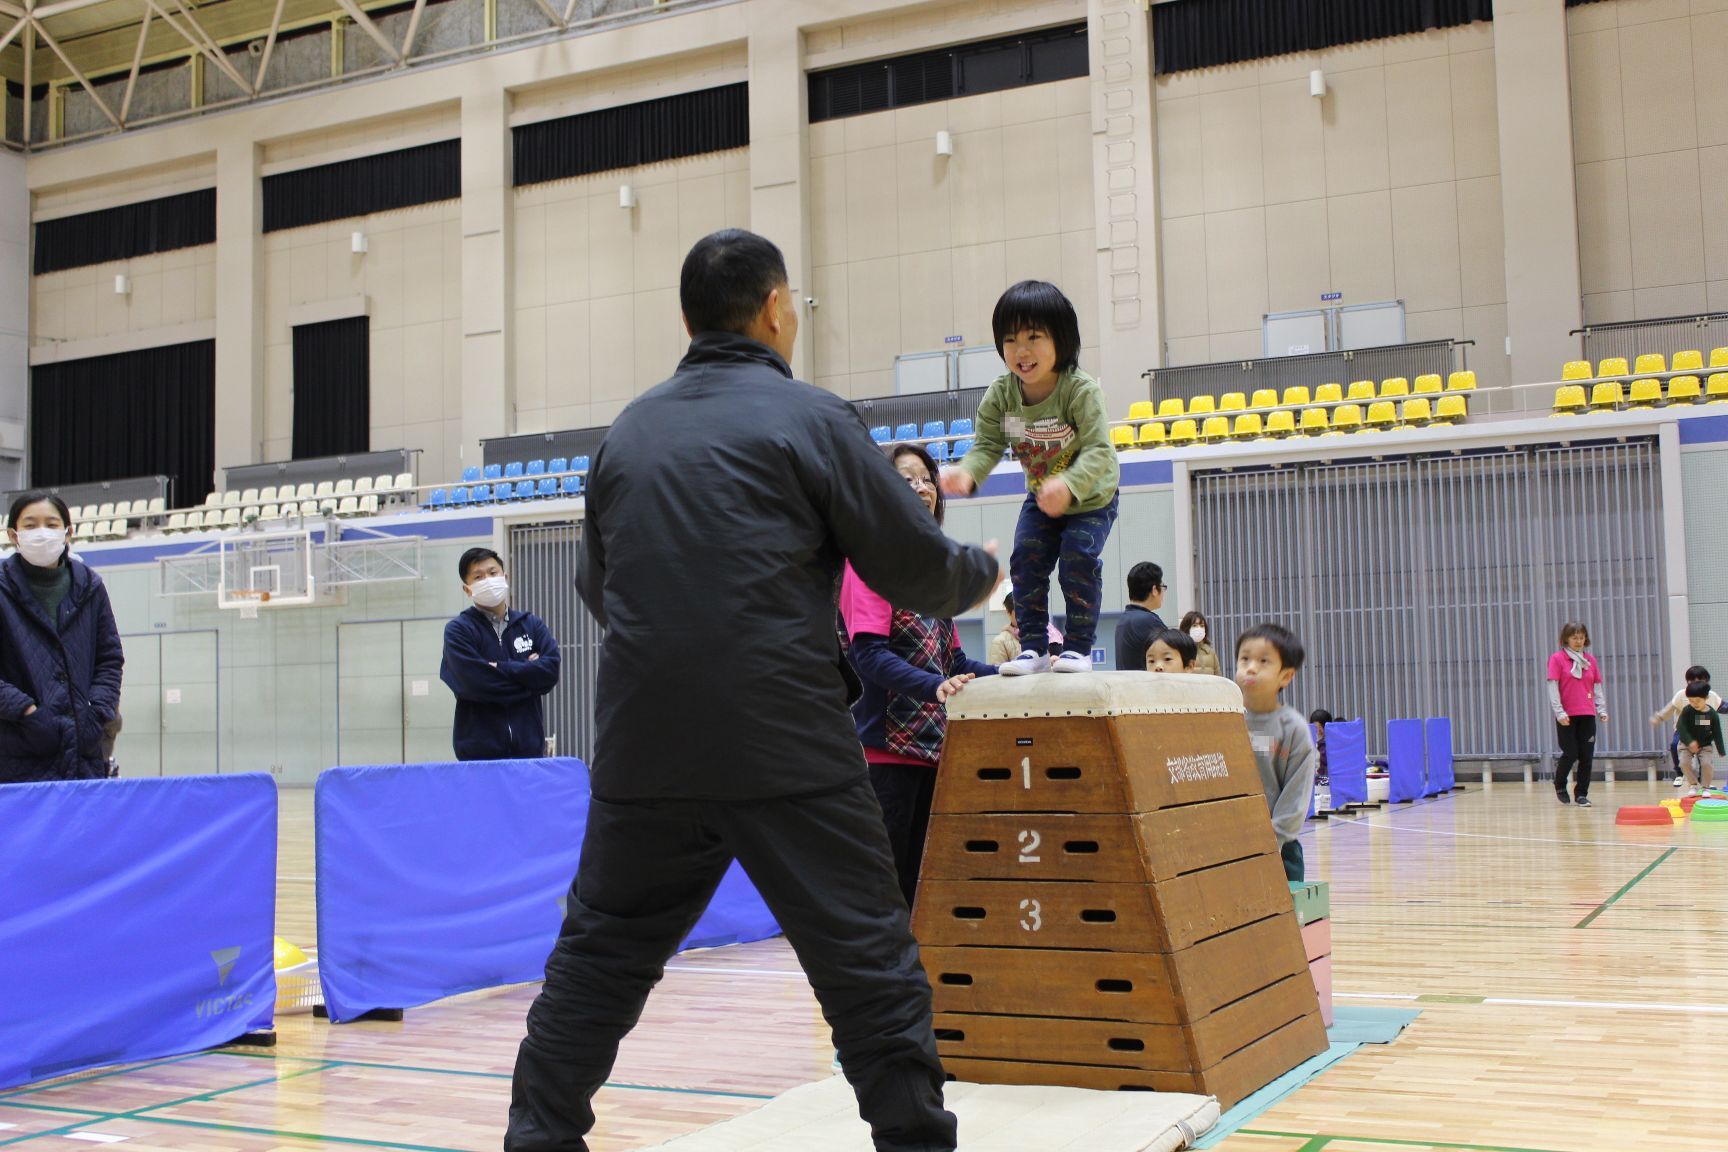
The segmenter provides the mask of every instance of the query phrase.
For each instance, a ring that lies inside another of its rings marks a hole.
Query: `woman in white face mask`
[[[1211,639],[1209,623],[1199,611],[1190,611],[1181,618],[1180,629],[1193,639],[1197,647],[1197,653],[1194,665],[1190,671],[1196,674],[1221,675],[1220,663]]]
[[[7,518],[7,537],[17,552],[0,564],[0,783],[104,777],[108,774],[103,731],[117,716],[123,663],[122,649],[105,585],[93,571],[69,555],[71,524],[67,506],[59,497],[43,492],[28,492],[13,501]]]

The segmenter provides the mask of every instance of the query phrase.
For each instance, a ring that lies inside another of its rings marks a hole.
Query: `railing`
[[[160,499],[167,503],[172,494],[172,481],[166,476],[157,475],[91,483],[54,486],[45,486],[41,489],[61,497],[69,507],[110,504],[122,501],[147,503],[153,500]],[[25,490],[0,493],[0,507],[9,506],[11,501]]]
[[[416,459],[422,450],[405,448],[232,467],[225,470],[225,490],[278,487],[284,482],[295,483],[367,479],[386,474],[392,476],[417,474]]]
[[[1154,400],[1177,397],[1185,400],[1193,396],[1274,389],[1281,394],[1286,387],[1306,386],[1312,389],[1327,382],[1345,385],[1357,380],[1403,377],[1409,379],[1428,374],[1448,375],[1453,369],[1454,350],[1472,342],[1447,339],[1389,346],[1154,369],[1141,373],[1148,382],[1148,396]]]
[[[1583,357],[1594,365],[1607,358],[1623,357],[1631,364],[1639,354],[1660,352],[1668,359],[1677,351],[1699,350],[1708,355],[1709,349],[1728,345],[1728,312],[1691,315],[1589,325],[1570,333],[1582,336]]]

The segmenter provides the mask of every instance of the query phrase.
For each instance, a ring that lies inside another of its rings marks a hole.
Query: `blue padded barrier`
[[[1425,754],[1423,731],[1424,721],[1420,719],[1400,719],[1387,722],[1388,767],[1390,778],[1390,801],[1395,803],[1413,801],[1424,796]]]
[[[275,997],[273,957],[278,791],[269,774],[227,775],[0,785],[0,1021],[0,1089],[98,1066],[155,1059],[220,1045],[272,1023]]]
[[[1333,809],[1339,809],[1348,804],[1363,804],[1367,802],[1367,765],[1365,723],[1359,719],[1347,722],[1334,722],[1327,725],[1328,770],[1331,787],[1331,800]]]
[[[1449,718],[1440,717],[1426,719],[1424,730],[1427,770],[1425,794],[1430,796],[1450,792],[1455,786],[1453,755],[1452,724]]]
[[[564,904],[579,858],[589,801],[587,768],[579,759],[548,759],[334,768],[319,775],[315,796],[319,965],[326,1005],[333,1021],[351,1020],[375,1008],[406,1008],[475,989],[540,979],[562,921]],[[732,943],[772,936],[779,928],[735,862],[684,947]]]

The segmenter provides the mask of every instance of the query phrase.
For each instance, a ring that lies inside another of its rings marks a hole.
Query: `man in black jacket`
[[[470,548],[459,558],[459,574],[472,604],[446,625],[441,676],[457,699],[453,725],[453,747],[458,760],[528,759],[544,756],[543,697],[557,685],[561,659],[555,638],[537,615],[510,608],[508,578],[498,553],[486,548]]]
[[[676,373],[623,411],[593,461],[577,583],[584,602],[607,629],[598,670],[591,812],[566,917],[518,1055],[506,1148],[510,1152],[582,1151],[594,1118],[590,1103],[668,959],[693,927],[733,857],[737,857],[785,931],[817,995],[878,1150],[940,1152],[956,1148],[956,1120],[944,1108],[928,988],[851,716],[836,630],[836,587],[844,559],[889,602],[929,616],[951,617],[981,602],[1001,577],[992,551],[949,541],[843,400],[792,379],[788,364],[798,323],[780,250],[752,233],[728,229],[700,240],[684,261],[679,297],[692,342]]]
[[[1147,651],[1156,636],[1167,629],[1157,612],[1162,605],[1165,588],[1161,566],[1150,562],[1139,562],[1131,568],[1127,577],[1128,602],[1115,632],[1115,657],[1117,670],[1146,670]]]

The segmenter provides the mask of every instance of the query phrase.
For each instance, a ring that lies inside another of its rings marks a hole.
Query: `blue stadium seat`
[[[547,466],[548,473],[556,474],[560,474],[568,471],[568,462],[566,458],[558,457],[550,460]]]
[[[483,470],[483,478],[487,481],[495,481],[502,478],[502,469],[501,465],[495,464],[486,464]]]
[[[517,499],[529,499],[535,497],[536,481],[523,479],[517,483],[515,494]]]
[[[570,471],[581,473],[585,473],[589,471],[590,467],[590,458],[586,455],[573,457],[570,462]]]
[[[466,487],[458,487],[451,492],[450,499],[450,503],[454,506],[467,506],[471,500],[471,496],[470,489]]]
[[[949,445],[944,441],[934,441],[924,446],[934,461],[941,463],[948,461],[949,457]]]
[[[561,494],[565,496],[573,496],[580,495],[583,490],[582,477],[575,475],[567,475],[562,478],[561,489]]]
[[[554,478],[542,476],[535,484],[535,496],[539,498],[555,497],[558,493],[558,481]]]
[[[948,434],[944,422],[937,420],[927,422],[922,426],[921,438],[928,439],[940,438]]]
[[[962,458],[971,451],[974,445],[974,440],[969,437],[957,441],[954,445],[952,452],[953,458],[958,459]]]
[[[479,484],[472,489],[472,501],[476,504],[488,503],[493,499],[492,487],[488,484]]]
[[[974,433],[974,424],[971,418],[959,418],[951,422],[949,428],[949,434],[956,436],[964,436],[971,437]]]
[[[505,467],[503,475],[505,479],[516,479],[521,478],[524,474],[524,464],[518,461],[508,463]]]
[[[480,467],[476,466],[469,466],[464,468],[462,475],[462,479],[465,484],[472,484],[481,480],[482,476]]]
[[[879,444],[885,444],[889,442],[891,438],[891,429],[887,426],[875,426],[870,429],[870,435],[873,441]]]
[[[517,493],[515,483],[510,481],[504,481],[497,485],[494,492],[495,500],[502,502],[517,499]]]
[[[902,423],[894,429],[893,440],[905,440],[918,438],[918,425],[914,423]]]
[[[545,474],[547,470],[547,466],[545,460],[534,460],[528,462],[526,466],[526,475],[531,476],[539,476]]]
[[[449,503],[449,497],[447,491],[442,488],[432,489],[428,502],[429,506],[436,507],[444,506]]]

